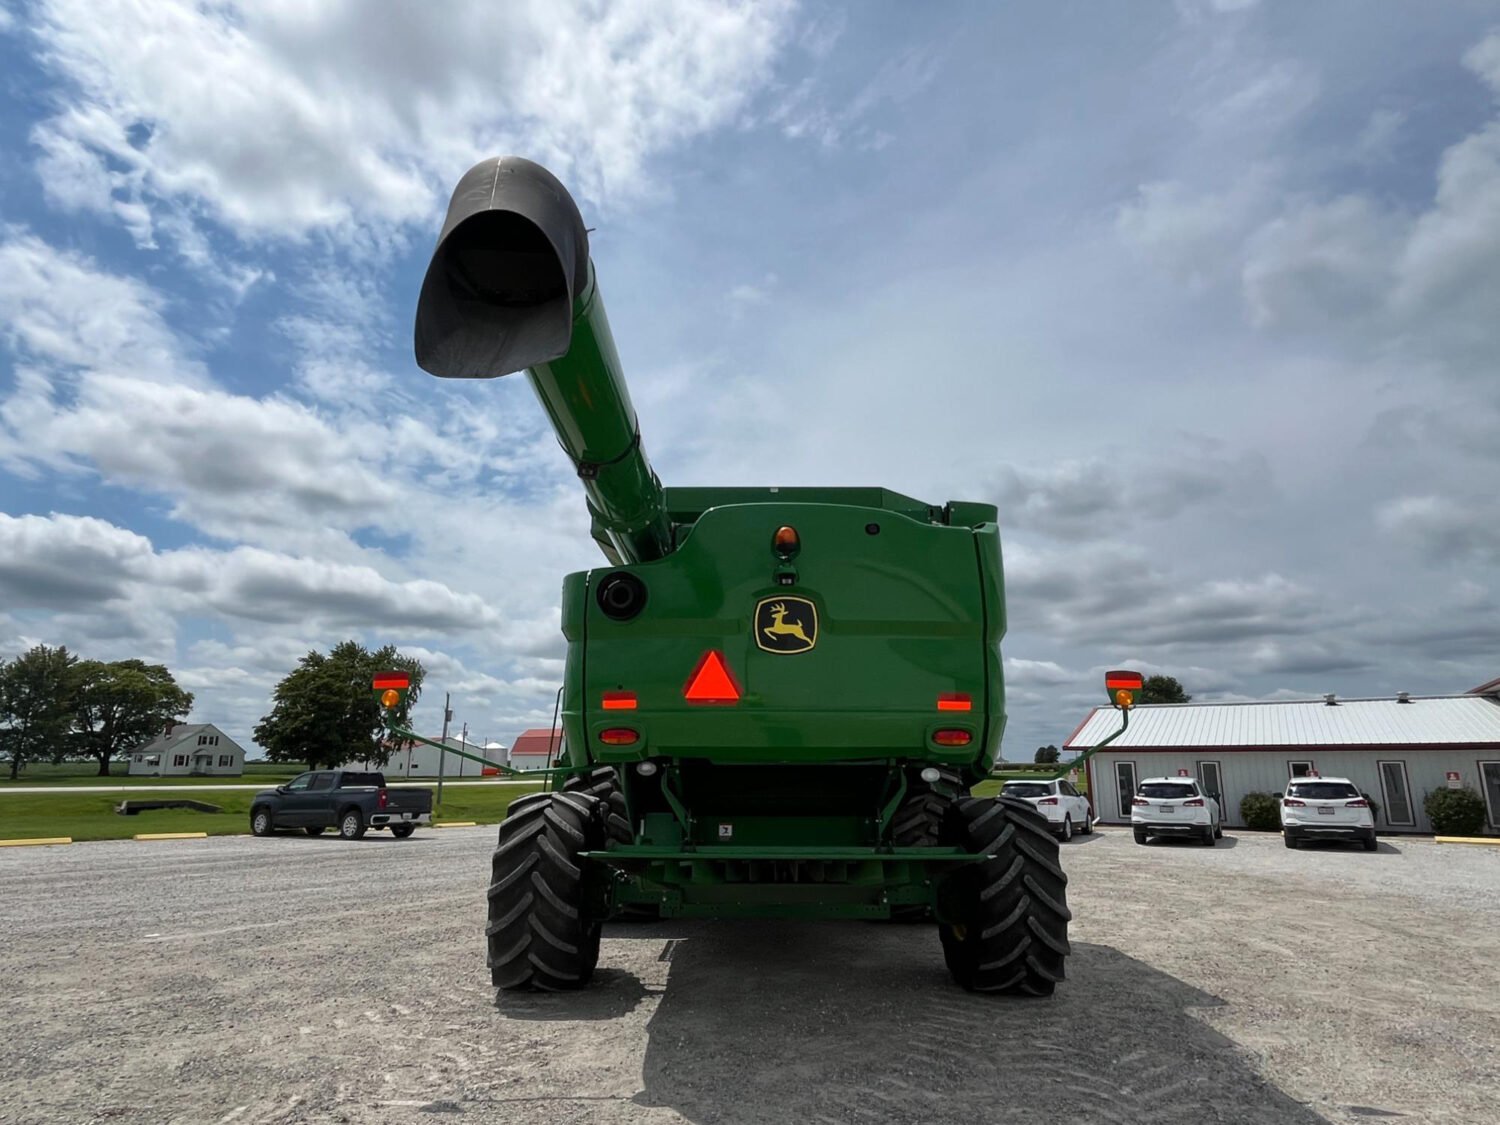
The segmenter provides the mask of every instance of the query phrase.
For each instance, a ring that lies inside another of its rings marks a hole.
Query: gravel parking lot
[[[930,926],[773,923],[619,925],[606,934],[597,985],[581,995],[494,995],[482,963],[483,887],[494,828],[420,833],[412,839],[237,838],[0,851],[0,973],[8,998],[0,1098],[0,1122],[377,1122],[448,1118],[500,1122],[1236,1122],[1495,1122],[1500,1113],[1500,850],[1387,841],[1377,853],[1324,848],[1287,852],[1276,837],[1229,837],[1215,851],[1174,842],[1139,848],[1118,828],[1064,846],[1075,918],[1069,982],[1047,1002],[969,996],[949,985]]]

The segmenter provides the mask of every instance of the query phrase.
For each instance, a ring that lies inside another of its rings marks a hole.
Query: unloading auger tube
[[[458,183],[420,292],[415,325],[415,359],[425,371],[444,378],[490,378],[525,370],[559,438],[585,487],[597,543],[615,565],[657,560],[673,549],[662,487],[646,456],[589,255],[587,231],[572,196],[549,171],[522,157],[498,157],[474,165]]]

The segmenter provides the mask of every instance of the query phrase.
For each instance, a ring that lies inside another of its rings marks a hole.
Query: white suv
[[[1340,840],[1361,842],[1366,851],[1378,850],[1372,811],[1369,802],[1352,782],[1345,778],[1325,777],[1303,777],[1290,779],[1281,803],[1280,814],[1285,847],[1294,849],[1307,840]]]
[[[1077,791],[1067,780],[1011,780],[1004,782],[1002,795],[1027,801],[1047,818],[1052,829],[1064,842],[1070,840],[1075,830],[1082,834],[1092,833],[1092,817],[1088,799]]]
[[[1141,782],[1132,801],[1131,820],[1135,842],[1144,845],[1151,835],[1194,837],[1210,848],[1223,835],[1220,808],[1216,800],[1203,791],[1195,778],[1179,777],[1150,778]]]

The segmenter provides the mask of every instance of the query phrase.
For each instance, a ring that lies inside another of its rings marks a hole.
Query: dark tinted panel
[[[1175,799],[1191,797],[1196,795],[1193,785],[1184,783],[1146,783],[1141,786],[1140,795],[1154,799]]]
[[[1049,796],[1052,792],[1049,786],[1041,783],[1007,783],[1003,788],[1004,795],[1025,798],[1035,798]]]
[[[1346,798],[1358,798],[1361,794],[1352,784],[1333,782],[1317,782],[1299,781],[1289,787],[1288,796],[1306,799],[1327,800]]]
[[[342,776],[341,785],[345,787],[385,787],[385,781],[382,773],[366,773],[344,772]]]

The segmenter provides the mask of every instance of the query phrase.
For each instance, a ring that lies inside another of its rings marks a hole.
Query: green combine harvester
[[[500,828],[488,893],[487,952],[493,983],[500,988],[576,989],[590,981],[606,919],[648,913],[668,918],[935,918],[949,972],[968,990],[1046,996],[1063,978],[1068,953],[1066,879],[1045,820],[1021,800],[971,797],[970,786],[991,775],[1005,720],[1000,642],[1006,625],[996,507],[970,501],[933,505],[881,488],[663,488],[649,463],[615,349],[577,204],[553,174],[526,159],[505,157],[481,162],[459,181],[421,290],[415,325],[416,362],[441,378],[487,378],[525,370],[581,482],[605,566],[565,577],[561,624],[568,643],[561,709],[564,746],[555,789],[516,800]]]

